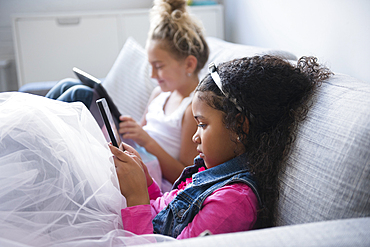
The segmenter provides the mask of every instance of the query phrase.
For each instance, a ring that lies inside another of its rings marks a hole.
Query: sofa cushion
[[[304,122],[300,124],[297,133],[297,138],[293,146],[285,168],[281,173],[280,179],[281,183],[280,197],[277,207],[276,215],[277,225],[288,225],[326,220],[370,216],[370,84],[356,80],[356,79],[346,75],[337,74],[331,78],[319,88],[318,92],[313,99],[313,104]]]

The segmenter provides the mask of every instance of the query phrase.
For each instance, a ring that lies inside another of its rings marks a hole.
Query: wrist
[[[143,146],[144,147],[146,151],[151,153],[151,152],[153,149],[156,143],[153,138],[149,137],[148,142],[147,140]]]
[[[147,187],[150,187],[153,183],[153,178],[149,175],[148,174],[147,181]]]
[[[134,206],[150,204],[149,195],[147,194],[144,196],[145,195],[141,196],[136,195],[131,197],[126,197],[126,199],[127,207],[131,207]]]

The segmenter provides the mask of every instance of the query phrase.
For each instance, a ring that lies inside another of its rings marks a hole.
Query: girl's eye
[[[197,126],[200,128],[205,128],[206,126],[206,124],[198,124]]]

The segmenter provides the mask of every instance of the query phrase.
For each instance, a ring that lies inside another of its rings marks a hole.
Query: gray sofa
[[[164,246],[370,246],[370,82],[363,82],[347,75],[339,74],[336,74],[322,85],[313,99],[312,105],[307,117],[300,125],[297,131],[297,137],[285,166],[280,175],[281,190],[275,213],[276,217],[276,227],[246,232],[200,237],[176,242],[160,243],[153,245]],[[209,60],[217,63],[239,57],[265,53],[283,56],[289,59],[295,59],[294,55],[285,52],[234,44],[208,37],[211,52]],[[201,73],[201,78],[206,72],[205,68]]]
[[[281,188],[279,201],[276,210],[276,227],[246,232],[217,235],[185,240],[174,243],[162,243],[157,246],[370,246],[370,84],[359,81],[346,75],[338,74],[323,84],[315,98],[310,111],[306,119],[299,127],[295,144],[285,168],[280,175]]]

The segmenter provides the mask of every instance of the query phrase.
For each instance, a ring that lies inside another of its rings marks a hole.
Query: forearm
[[[127,196],[126,199],[127,207],[135,206],[140,205],[144,205],[149,204],[149,195],[147,194],[139,195],[135,194],[134,196]]]
[[[186,165],[174,158],[169,154],[153,139],[153,140],[147,143],[144,147],[147,151],[157,157],[159,163],[161,168],[162,174],[166,179],[172,183],[179,177],[182,171]]]

